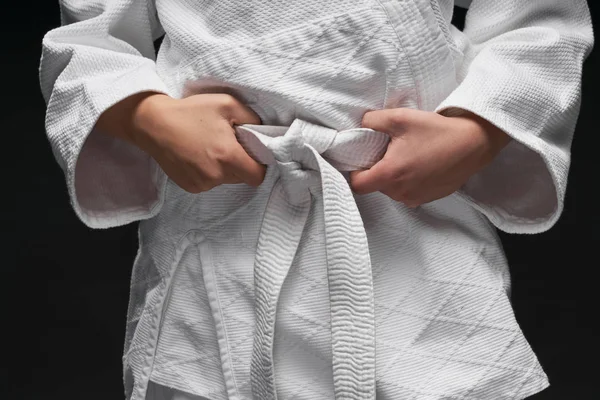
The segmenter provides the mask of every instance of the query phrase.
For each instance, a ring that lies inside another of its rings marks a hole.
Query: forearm
[[[463,119],[471,124],[471,130],[473,139],[480,143],[481,163],[481,168],[489,165],[500,152],[504,148],[509,144],[512,138],[504,131],[484,118],[469,111],[456,108],[452,108],[456,111],[447,112],[446,116],[450,118],[459,118]]]
[[[149,132],[155,122],[154,118],[160,109],[161,102],[171,98],[163,93],[148,91],[132,95],[117,103],[103,112],[96,123],[96,127],[98,131],[113,137],[126,141],[139,147],[140,136]]]

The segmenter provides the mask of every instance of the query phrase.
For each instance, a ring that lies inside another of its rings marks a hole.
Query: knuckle
[[[399,186],[406,187],[411,184],[412,178],[412,173],[414,170],[410,162],[408,161],[404,161],[398,164],[394,172],[394,175],[392,179],[395,185]]]
[[[400,183],[400,179],[402,174],[397,165],[394,165],[388,162],[377,171],[379,177],[384,183],[385,181],[387,186],[397,186],[398,183]]]
[[[210,189],[211,188],[220,183],[224,180],[225,176],[224,172],[221,170],[217,169],[205,172],[205,178],[202,183],[205,186],[210,185]]]
[[[205,174],[212,179],[214,177],[218,178],[222,174],[219,170],[225,167],[230,166],[234,163],[232,151],[226,148],[222,147],[217,150],[213,153],[213,158],[215,162],[213,168],[209,171],[205,171]]]
[[[386,184],[392,183],[396,181],[396,171],[391,168],[388,167],[390,166],[386,166],[386,168],[381,168],[378,172],[379,177],[382,181],[388,183]]]
[[[394,186],[404,188],[408,182],[406,171],[404,168],[400,168],[390,173],[388,179]]]
[[[392,125],[397,126],[395,125],[400,125],[406,122],[407,117],[406,114],[407,114],[405,110],[403,109],[395,109],[389,116],[389,121]]]
[[[215,159],[218,163],[225,164],[229,164],[233,161],[235,153],[231,146],[225,144],[221,144],[214,147],[212,151]]]
[[[226,94],[222,94],[220,95],[219,96],[218,103],[221,110],[225,112],[230,112],[234,109],[239,106],[239,104],[238,100],[234,97],[230,95]]]

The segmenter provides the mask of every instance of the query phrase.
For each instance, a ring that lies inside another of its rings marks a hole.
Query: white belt
[[[346,179],[340,172],[369,168],[384,155],[389,139],[387,135],[370,129],[353,129],[338,131],[297,119],[289,126],[243,125],[235,127],[238,140],[252,157],[263,164],[274,165],[280,170],[279,178],[273,187],[267,205],[258,240],[254,265],[255,293],[255,329],[250,374],[254,400],[277,400],[277,395],[275,386],[273,348],[277,303],[282,285],[295,256],[311,206],[311,195],[322,197],[331,321],[333,381],[336,400],[375,400],[375,320],[373,286],[369,249],[363,222]]]

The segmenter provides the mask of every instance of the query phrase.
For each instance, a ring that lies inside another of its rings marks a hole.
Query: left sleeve
[[[513,139],[488,166],[470,178],[456,194],[478,209],[498,228],[509,233],[538,233],[550,229],[562,214],[570,160],[570,148],[580,108],[582,64],[591,51],[594,41],[590,13],[585,0],[474,0],[467,12],[464,29],[458,44],[463,49],[465,57],[459,75],[459,85],[434,111],[449,116],[468,110],[484,118],[504,131]]]

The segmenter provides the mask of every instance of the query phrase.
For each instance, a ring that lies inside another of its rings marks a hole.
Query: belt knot
[[[255,287],[255,329],[250,372],[253,398],[257,400],[277,400],[273,352],[278,298],[286,276],[302,243],[303,232],[312,206],[310,194],[319,189],[325,231],[324,240],[331,318],[333,384],[336,400],[375,400],[375,315],[369,247],[361,216],[351,191],[341,171],[350,171],[370,167],[383,155],[388,142],[387,136],[375,131],[359,128],[341,132],[297,119],[289,127],[240,125],[236,131],[239,141],[253,158],[264,164],[276,166],[280,176],[271,189],[258,239],[254,265]]]

